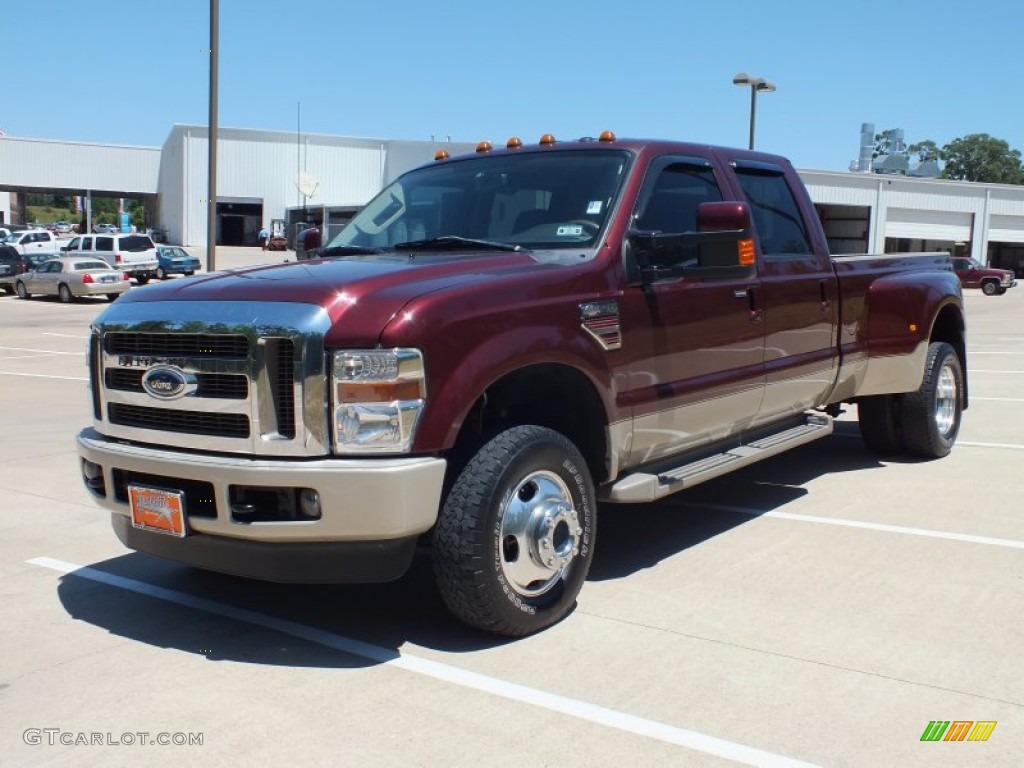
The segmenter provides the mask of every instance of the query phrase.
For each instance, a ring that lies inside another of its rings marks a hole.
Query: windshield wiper
[[[350,255],[366,255],[383,253],[384,249],[378,247],[349,245],[335,245],[321,248],[316,251],[316,256],[320,258],[326,257]]]
[[[393,246],[393,250],[485,250],[518,251],[522,250],[521,245],[450,235],[435,238],[402,242]]]

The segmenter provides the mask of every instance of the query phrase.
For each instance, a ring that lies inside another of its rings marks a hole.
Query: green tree
[[[941,149],[941,158],[944,162],[942,178],[980,182],[1014,184],[1024,184],[1024,168],[1020,150],[1011,149],[1007,142],[984,133],[978,133],[955,139]]]
[[[919,162],[922,163],[941,159],[941,150],[934,141],[929,140],[925,140],[911,145],[907,148],[911,156],[916,156]]]
[[[888,129],[875,135],[874,140],[874,147],[872,155],[872,159],[885,155],[902,154],[906,156],[907,152],[906,148],[898,138],[899,129]]]

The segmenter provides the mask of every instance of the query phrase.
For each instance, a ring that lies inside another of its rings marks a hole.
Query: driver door
[[[637,276],[626,288],[620,304],[624,364],[616,370],[620,403],[633,407],[632,438],[625,465],[637,466],[740,433],[753,421],[760,407],[764,388],[764,329],[758,305],[759,280],[756,276],[742,279],[668,278],[644,286]],[[669,156],[652,163],[633,214],[633,230],[679,233],[696,231],[698,204],[722,201],[724,185],[707,158]]]

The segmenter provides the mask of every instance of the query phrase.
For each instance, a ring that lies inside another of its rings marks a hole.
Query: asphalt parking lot
[[[84,356],[88,325],[107,302],[0,299],[0,401],[3,407],[0,534],[0,765],[102,765],[561,766],[1021,766],[1024,724],[1024,286],[996,298],[968,292],[970,404],[957,448],[940,462],[880,461],[863,449],[852,412],[831,437],[650,506],[601,507],[595,562],[574,614],[553,629],[512,643],[466,630],[444,611],[424,559],[401,582],[366,586],[281,586],[200,572],[126,551],[80,483],[73,435],[90,421]],[[932,721],[995,722],[987,741],[921,741]],[[220,266],[295,256],[227,248],[218,252]]]

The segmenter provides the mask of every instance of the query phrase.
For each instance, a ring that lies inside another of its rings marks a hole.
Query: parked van
[[[74,237],[68,244],[65,250],[67,255],[99,257],[132,277],[142,286],[157,274],[158,258],[156,247],[148,235],[132,234],[95,234]]]

